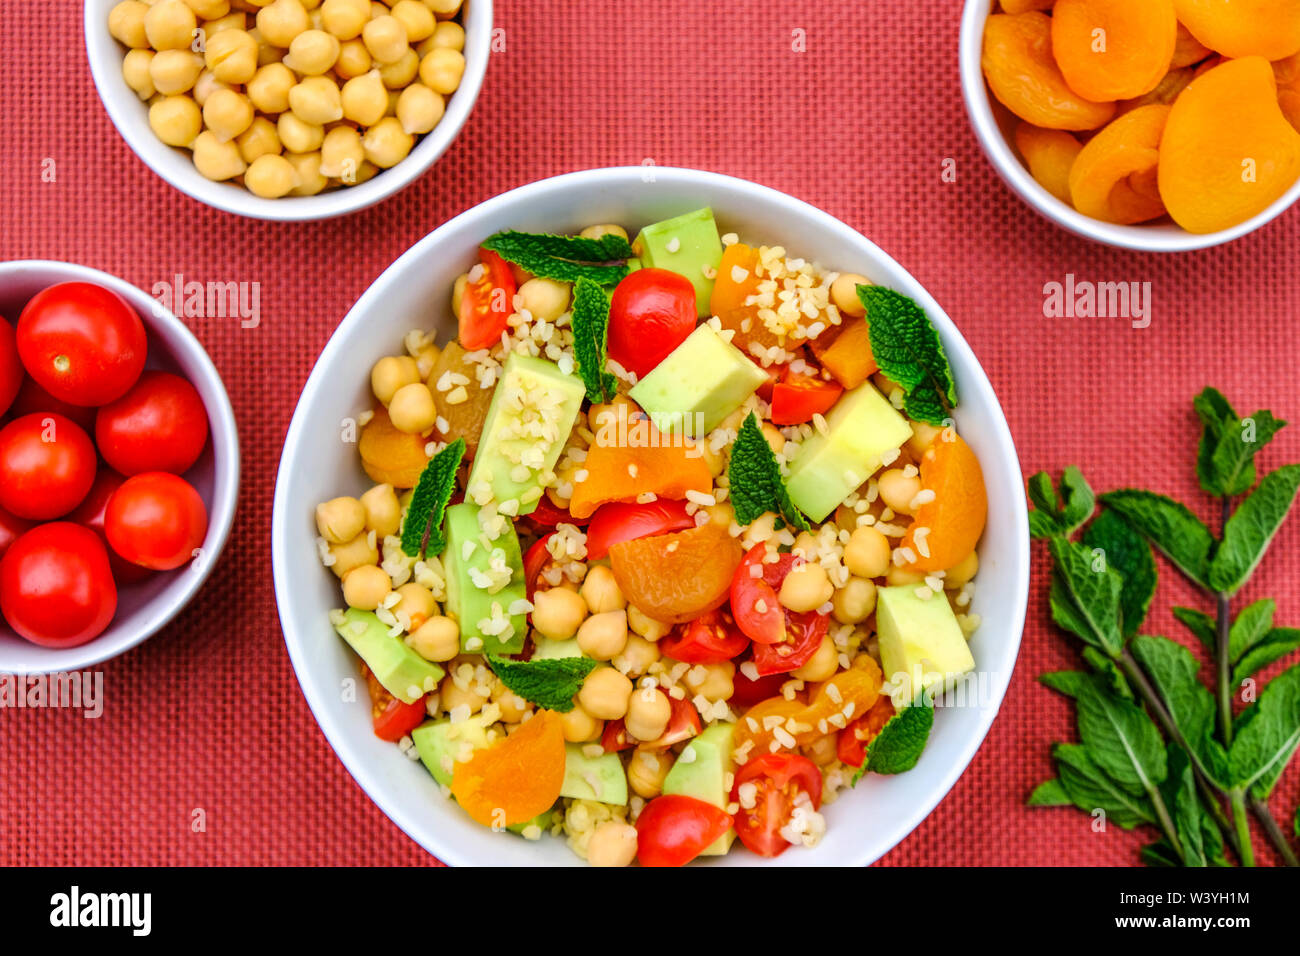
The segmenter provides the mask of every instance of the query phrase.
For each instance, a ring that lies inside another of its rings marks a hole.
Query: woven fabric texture
[[[292,673],[277,619],[268,559],[272,490],[285,430],[313,361],[348,308],[394,258],[448,217],[516,185],[575,169],[642,162],[703,168],[756,180],[813,203],[858,228],[911,270],[958,322],[1001,397],[1026,473],[1078,462],[1099,489],[1135,484],[1178,495],[1202,513],[1210,510],[1190,471],[1196,436],[1190,398],[1206,384],[1219,385],[1242,410],[1270,406],[1283,418],[1300,419],[1293,324],[1300,313],[1300,212],[1294,211],[1254,235],[1217,250],[1174,256],[1139,255],[1090,244],[1046,224],[1002,185],[980,152],[962,107],[957,70],[958,3],[942,0],[898,4],[869,0],[497,0],[506,49],[493,55],[481,98],[461,136],[431,171],[394,199],[342,220],[280,226],[245,220],[204,207],[159,180],[124,144],[98,100],[85,61],[81,3],[9,0],[0,44],[0,258],[59,258],[104,269],[145,288],[172,276],[262,284],[261,325],[244,330],[236,319],[188,319],[225,378],[241,430],[244,477],[236,531],[208,587],[172,627],[105,667],[106,710],[98,721],[60,710],[0,712],[0,864],[426,864],[434,861],[395,827],[353,782],[316,727]],[[1044,557],[1039,552],[1024,645],[1006,702],[972,765],[929,818],[882,861],[896,865],[1135,864],[1140,838],[1114,828],[1100,834],[1075,810],[1024,808],[1031,787],[1050,775],[1049,744],[1074,738],[1070,708],[1033,679],[1043,671],[1075,665],[1078,656],[1047,617]],[[1137,331],[1124,319],[1044,319],[1042,287],[1069,274],[1093,280],[1152,282],[1151,327]],[[1290,523],[1245,597],[1276,596],[1280,623],[1300,623],[1300,522]],[[1150,631],[1178,635],[1167,607],[1199,600],[1165,566]],[[1289,822],[1300,793],[1300,776],[1293,767],[1274,798],[1275,813]],[[1291,428],[1266,452],[1268,465],[1300,459],[1300,428]],[[206,832],[191,832],[199,808]]]

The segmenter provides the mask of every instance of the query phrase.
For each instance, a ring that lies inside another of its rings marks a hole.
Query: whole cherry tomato
[[[156,470],[182,475],[197,461],[208,440],[208,423],[206,410],[195,387],[182,377],[167,372],[150,370],[145,372],[124,396],[100,408],[96,416],[95,437],[99,451],[109,465],[125,476]]]
[[[103,542],[92,530],[67,522],[54,522],[33,528],[12,544],[0,560],[0,611],[15,631],[31,642],[48,647],[64,648],[83,644],[101,634],[113,618],[117,604],[117,593]]]
[[[113,550],[129,561],[156,570],[172,570],[193,559],[205,537],[207,528],[206,508],[198,492],[181,477],[161,472],[148,472],[127,478],[109,499],[104,518],[106,536]]]
[[[141,375],[147,354],[147,335],[142,321],[126,300],[110,289],[87,282],[65,282],[50,287],[35,295],[24,308],[17,323],[17,344],[20,357],[29,374],[54,397],[78,406],[99,406],[123,396]]]
[[[124,476],[106,467],[100,467],[91,490],[78,508],[68,515],[67,520],[87,527],[99,534],[108,549],[108,558],[115,582],[120,586],[136,584],[154,575],[152,570],[133,563],[119,555],[108,546],[104,525],[104,518],[108,501],[125,480]]]
[[[0,317],[0,415],[4,414],[13,402],[24,378],[24,371],[17,350],[15,333],[12,326],[2,317]]]
[[[697,321],[697,312],[694,285],[682,275],[664,269],[644,268],[631,273],[620,282],[612,294],[607,334],[609,358],[643,378],[694,331]]]
[[[55,398],[30,376],[25,376],[9,411],[15,419],[32,413],[55,413],[73,421],[90,435],[94,430],[96,409],[73,405]]]
[[[0,557],[2,557],[12,543],[32,527],[32,523],[16,516],[0,507]]]
[[[61,517],[78,506],[92,487],[98,463],[93,445],[83,429],[68,419],[56,414],[33,413],[13,421],[0,430],[0,506],[22,518],[43,521]]]

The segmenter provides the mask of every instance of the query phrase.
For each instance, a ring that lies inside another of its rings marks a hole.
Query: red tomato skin
[[[0,316],[0,416],[4,415],[11,405],[18,393],[25,375],[17,350],[16,337],[13,327],[4,318]]]
[[[812,612],[799,614],[786,612],[786,632],[793,639],[791,653],[783,656],[779,652],[779,648],[787,646],[785,642],[774,644],[754,644],[754,660],[758,674],[762,676],[787,673],[804,665],[814,655],[829,627],[829,615]]]
[[[15,541],[34,526],[31,522],[14,515],[0,507],[0,559]]]
[[[643,866],[658,867],[682,867],[727,832],[732,823],[731,817],[722,809],[706,802],[682,795],[661,795],[646,804],[636,822],[638,837],[638,858]]]
[[[461,300],[458,318],[458,337],[462,346],[469,351],[490,347],[498,342],[508,326],[508,320],[514,309],[513,302],[517,289],[510,265],[494,251],[480,248],[479,257],[485,273],[478,283],[467,282]]]
[[[547,548],[547,544],[553,535],[553,531],[539,539],[531,545],[525,554],[523,563],[527,597],[531,602],[536,591],[538,577],[551,560],[551,556]]]
[[[29,374],[55,398],[80,406],[100,406],[121,397],[141,375],[147,355],[147,335],[142,321],[126,300],[111,289],[85,282],[69,282],[53,285],[34,296],[26,305],[17,322],[18,352]]]
[[[663,655],[678,661],[692,664],[717,663],[730,660],[740,655],[749,647],[750,639],[742,634],[726,612],[719,609],[706,613],[695,620],[675,627],[671,633],[660,641],[659,646]]]
[[[672,499],[660,499],[647,503],[631,503],[613,502],[600,506],[591,518],[587,533],[588,559],[601,560],[607,556],[612,545],[627,540],[685,530],[695,526],[695,519],[686,512],[686,502]]]
[[[413,704],[408,704],[396,698],[392,698],[382,712],[373,718],[373,728],[376,736],[388,742],[396,743],[422,723],[428,715],[425,703],[423,698]]]
[[[730,591],[730,605],[734,619],[739,629],[756,643],[771,644],[782,640],[785,635],[784,609],[779,602],[777,590],[795,561],[791,555],[781,554],[773,564],[763,563],[767,548],[761,542],[747,552],[734,573]],[[756,565],[762,569],[762,575],[756,578],[751,571]],[[761,599],[767,609],[760,612],[756,606]]]
[[[651,750],[661,750],[700,734],[703,726],[699,713],[691,701],[674,697],[659,687],[659,692],[668,697],[671,709],[669,723],[663,735],[654,741],[643,742],[630,737],[626,731],[624,718],[607,721],[600,742],[606,752],[615,752],[638,746]]]
[[[787,821],[794,804],[795,794],[800,791],[807,794],[814,810],[820,809],[823,785],[822,773],[811,760],[800,755],[784,753],[775,754],[767,753],[753,758],[737,770],[731,798],[735,802],[739,802],[740,785],[751,782],[758,784],[755,806],[749,810],[741,809],[735,816],[736,835],[746,847],[758,855],[770,858],[778,856],[792,845],[780,835],[779,830]]]
[[[124,396],[98,409],[95,422],[95,438],[98,449],[107,463],[122,475],[129,476],[150,471],[161,471],[179,475],[185,473],[198,459],[207,443],[208,425],[206,410],[196,388],[184,378],[167,372],[151,370],[145,372]]]
[[[794,373],[787,369],[772,389],[770,419],[774,425],[783,426],[802,424],[812,421],[815,415],[824,414],[832,408],[843,392],[842,386],[813,376]]]
[[[87,527],[99,534],[107,549],[110,567],[115,581],[119,587],[133,585],[154,576],[154,571],[128,561],[114,551],[108,543],[104,527],[104,516],[109,499],[125,480],[124,476],[106,467],[101,467],[89,492],[81,504],[66,519]]]
[[[641,378],[656,366],[695,330],[697,314],[694,285],[682,275],[663,269],[643,268],[629,274],[616,287],[612,295],[607,335],[609,357]]]
[[[73,405],[55,398],[30,376],[26,376],[10,409],[14,419],[33,413],[52,413],[60,415],[74,422],[90,435],[94,432],[96,409]]]
[[[51,648],[65,648],[81,645],[100,635],[111,622],[117,606],[117,593],[103,543],[92,530],[67,522],[55,522],[36,527],[15,541],[0,560],[0,611],[16,632],[33,643]]]
[[[747,709],[764,700],[780,695],[782,686],[788,679],[784,673],[761,675],[755,680],[750,680],[743,671],[740,662],[733,677],[733,696],[728,700],[733,709]]]
[[[206,508],[197,491],[182,478],[164,472],[149,472],[128,478],[109,499],[105,512],[105,531],[111,548],[127,560],[154,570],[172,570],[192,560],[206,536],[207,524]]]
[[[0,430],[0,505],[18,517],[36,521],[46,521],[61,517],[76,508],[86,496],[93,483],[97,467],[97,459],[93,445],[84,430],[70,420],[59,415],[36,413],[14,420]]]

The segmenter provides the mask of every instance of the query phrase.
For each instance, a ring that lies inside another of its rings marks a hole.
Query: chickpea
[[[865,578],[876,578],[884,575],[890,567],[891,548],[888,539],[877,529],[866,525],[853,530],[844,551],[844,563],[852,575]]]
[[[875,609],[876,599],[876,586],[871,579],[851,576],[844,587],[836,590],[832,599],[832,613],[836,621],[843,624],[856,624],[866,620]]]
[[[660,659],[661,654],[656,644],[638,635],[629,633],[623,650],[612,658],[612,663],[622,671],[632,677],[642,677],[651,665]]]
[[[197,19],[193,11],[181,0],[161,0],[148,8],[143,17],[143,26],[149,45],[158,51],[173,50],[188,50],[193,39],[194,31],[197,27]]]
[[[802,748],[803,753],[815,764],[820,767],[828,767],[838,759],[838,736],[833,733],[820,736]]]
[[[437,22],[437,24],[430,39],[434,47],[440,47],[463,51],[465,43],[465,30],[460,24],[453,21]]]
[[[611,570],[603,565],[595,565],[589,569],[579,592],[587,603],[588,607],[593,615],[625,609],[627,602]]]
[[[404,131],[400,123],[395,117],[386,117],[363,134],[362,142],[367,160],[381,168],[386,169],[395,165],[408,155],[414,143],[412,136]]]
[[[430,132],[441,119],[445,111],[445,102],[440,95],[419,83],[413,83],[400,92],[397,104],[396,115],[404,131],[409,134],[416,135]]]
[[[920,478],[916,475],[909,476],[902,469],[892,468],[882,473],[878,479],[880,498],[885,505],[899,514],[910,515],[914,512],[911,502],[922,489]]]
[[[924,572],[914,572],[895,565],[891,564],[885,576],[886,582],[889,586],[920,585],[924,580],[925,576]]]
[[[459,626],[456,621],[448,617],[435,615],[428,618],[405,638],[405,643],[425,659],[437,663],[444,663],[455,658],[460,653],[460,637]]]
[[[200,18],[206,20],[201,26],[209,39],[221,32],[228,30],[246,30],[246,13],[240,9],[225,14],[224,16],[212,18],[203,18],[200,14]],[[194,4],[186,0],[193,8]]]
[[[153,51],[144,49],[133,49],[128,51],[124,58],[122,69],[123,77],[127,84],[137,95],[142,100],[148,100],[155,94],[156,90],[152,80],[150,68],[151,62],[155,55]]]
[[[390,404],[397,391],[404,386],[421,382],[417,364],[414,358],[403,356],[384,356],[372,367],[370,380],[373,393],[378,400],[386,406]],[[327,144],[331,137],[345,130],[355,133],[350,127],[335,127],[325,138]]]
[[[320,148],[324,137],[324,129],[322,125],[308,123],[292,112],[283,112],[277,119],[277,131],[283,147],[291,152],[306,153]]]
[[[822,565],[812,562],[806,562],[789,572],[781,585],[779,596],[780,603],[790,610],[800,613],[813,611],[830,601],[835,590]]]
[[[231,90],[231,86],[222,82],[216,78],[212,71],[205,68],[200,73],[191,92],[196,103],[202,108],[206,103],[211,94],[222,89]]]
[[[594,614],[581,623],[577,631],[577,641],[584,654],[597,660],[608,661],[624,651],[628,637],[627,618],[625,610],[613,610]]]
[[[189,147],[202,130],[202,119],[200,110],[193,100],[186,96],[168,96],[154,102],[149,109],[149,121],[151,129],[160,140],[170,146]]]
[[[461,7],[463,0],[423,0],[424,3],[435,15],[441,19],[452,17]]]
[[[250,127],[255,116],[254,108],[246,96],[233,90],[217,90],[208,98],[203,110],[203,116],[206,126],[220,141],[226,142],[238,136]]]
[[[288,93],[297,82],[295,75],[281,63],[277,62],[259,68],[246,86],[246,93],[255,108],[265,113],[276,114],[285,112],[289,108]]]
[[[729,500],[701,509],[708,515],[710,523],[718,524],[728,529],[735,519],[734,510]]]
[[[616,395],[610,403],[593,403],[588,412],[588,421],[592,431],[599,432],[604,428],[617,428],[621,420],[629,420],[636,410],[626,395]]]
[[[468,280],[468,274],[460,274],[454,281],[452,291],[452,307],[453,315],[458,315],[465,288]]]
[[[207,67],[217,79],[224,83],[235,84],[249,83],[258,71],[258,44],[253,35],[245,30],[229,29],[208,38],[204,50],[204,59]]]
[[[364,154],[360,134],[351,126],[338,126],[331,129],[325,136],[321,148],[321,165],[320,170],[323,174],[346,182],[355,180],[356,171],[364,160]]]
[[[367,160],[363,160],[361,164],[351,175],[351,179],[347,179],[347,174],[343,177],[343,181],[352,184],[357,184],[366,182],[373,178],[381,171],[379,167]]]
[[[341,104],[343,115],[346,119],[366,127],[372,126],[382,118],[387,105],[387,93],[378,70],[373,68],[368,73],[348,80],[344,85],[341,92]]]
[[[787,440],[777,427],[768,422],[763,422],[761,426],[762,433],[773,452],[779,455],[784,449]]]
[[[410,434],[420,434],[426,432],[434,426],[438,414],[431,391],[423,382],[418,381],[414,383],[402,386],[393,396],[388,410],[393,426],[400,431]]]
[[[400,599],[390,609],[394,615],[405,613],[410,623],[410,630],[416,629],[428,619],[436,615],[439,609],[432,593],[428,588],[414,582],[408,582],[395,589]]]
[[[522,308],[527,309],[534,317],[547,322],[554,322],[569,308],[571,289],[569,284],[551,279],[538,277],[530,279],[518,288],[518,292],[522,300]]]
[[[367,514],[362,502],[355,498],[347,496],[341,496],[322,503],[317,506],[315,515],[318,532],[330,544],[339,544],[350,541],[357,537],[365,528]]]
[[[391,592],[391,581],[387,573],[378,566],[367,564],[352,569],[342,577],[343,596],[350,607],[366,610],[376,610]]]
[[[372,69],[372,58],[360,40],[350,40],[341,44],[339,54],[334,66],[335,73],[345,82],[365,74]]]
[[[294,38],[310,28],[310,19],[306,9],[300,0],[274,0],[268,5],[264,6],[258,11],[256,19],[257,28],[268,44],[283,49],[289,48]]]
[[[726,467],[726,459],[725,452],[721,449],[714,449],[708,441],[703,439],[695,443],[709,470],[711,477],[716,478],[722,474]]]
[[[231,141],[222,142],[210,131],[204,130],[195,137],[191,146],[194,165],[201,175],[213,181],[224,181],[243,174],[247,170],[247,165],[240,154],[237,145]]]
[[[479,691],[477,681],[471,681],[466,688],[458,687],[449,673],[439,685],[439,697],[442,708],[449,711],[462,706],[467,707],[471,715],[479,712],[487,701],[489,697]]]
[[[321,126],[342,119],[344,115],[342,106],[340,89],[333,79],[325,76],[313,76],[305,78],[289,90],[289,106],[293,114],[306,123]],[[308,150],[293,150],[297,152],[304,152]]]
[[[341,40],[346,41],[358,37],[370,16],[370,0],[325,0],[320,9],[323,28]]]
[[[257,45],[257,66],[261,67],[273,63],[280,62],[284,51],[268,43],[260,30],[255,26],[247,31]]]
[[[278,134],[274,123],[264,117],[257,116],[250,127],[236,138],[236,142],[245,161],[251,164],[262,156],[279,154],[281,150]]]
[[[635,860],[638,845],[636,828],[628,823],[617,820],[607,820],[596,826],[589,836],[586,855],[588,863],[595,867],[627,867]],[[414,2],[414,0],[404,0],[404,2]]]
[[[123,0],[111,9],[108,18],[108,27],[111,35],[125,46],[135,49],[142,49],[150,45],[145,25],[145,18],[150,9],[149,5],[139,0]]]
[[[801,667],[791,672],[792,677],[811,682],[827,680],[835,674],[838,668],[838,653],[832,639],[828,635],[823,637],[821,642],[811,658]]]
[[[973,579],[978,571],[979,565],[979,560],[977,552],[972,550],[969,554],[946,572],[944,580],[946,588],[960,588]]]
[[[401,508],[396,492],[391,484],[384,483],[376,485],[363,494],[359,500],[365,512],[365,527],[375,532],[379,539],[396,534],[400,528]]]
[[[384,71],[388,68],[381,68],[381,79],[384,79],[386,86],[385,96],[386,100],[385,116],[396,116],[397,103],[400,95],[398,91],[394,89],[388,89]]]
[[[413,49],[409,49],[397,60],[389,64],[383,64],[378,66],[380,77],[385,87],[389,91],[389,114],[395,114],[397,94],[403,89],[411,84],[417,75],[420,59]]]
[[[404,26],[408,43],[417,43],[433,35],[436,23],[433,13],[419,0],[399,0],[391,6],[391,15]]]
[[[632,605],[628,605],[627,611],[629,626],[632,631],[649,642],[657,642],[671,631],[671,626],[651,618],[639,609]]]
[[[333,35],[321,30],[306,30],[294,38],[283,61],[285,65],[299,74],[312,76],[324,74],[334,66],[341,49],[340,41]]]
[[[158,92],[167,96],[184,93],[192,89],[203,68],[203,59],[187,50],[172,50],[160,51],[151,60],[149,64],[150,79]]]
[[[383,15],[367,21],[362,30],[361,36],[373,59],[381,65],[396,62],[410,48],[405,26],[401,20],[391,15]]]
[[[555,640],[566,640],[575,636],[587,615],[587,604],[576,592],[567,588],[559,587],[535,592],[532,626],[545,637]]]
[[[628,783],[635,794],[647,800],[652,799],[661,793],[664,780],[673,764],[673,757],[670,751],[652,751],[638,747],[634,752],[627,766]]]
[[[604,727],[604,722],[594,717],[584,709],[579,702],[568,712],[561,715],[561,727],[565,741],[572,743],[582,743],[598,739],[602,734]]]
[[[357,567],[372,564],[377,565],[379,558],[378,547],[371,543],[369,535],[362,532],[350,541],[340,544],[329,545],[329,552],[335,561],[329,568],[340,578]]]
[[[230,0],[183,0],[193,10],[198,18],[205,20],[212,20],[226,16],[230,11]]]
[[[612,667],[598,667],[587,676],[577,696],[579,704],[593,717],[604,720],[611,720],[623,718],[627,712],[628,703],[634,689],[631,680]]]
[[[734,692],[733,680],[736,668],[732,661],[710,664],[697,664],[683,675],[683,681],[693,694],[700,695],[711,701],[725,700],[731,697]]]
[[[491,698],[500,707],[502,720],[506,723],[517,723],[521,721],[529,709],[528,702],[510,690],[503,682],[498,679],[493,683]]]
[[[449,95],[459,87],[465,68],[465,57],[459,50],[443,47],[435,47],[420,61],[419,72],[420,78],[425,85],[442,94]]]
[[[628,702],[625,726],[630,736],[643,741],[653,741],[662,736],[671,717],[672,708],[669,696],[652,686],[635,689]]]
[[[841,273],[832,283],[830,291],[831,301],[839,311],[848,316],[857,318],[865,316],[865,308],[857,296],[856,287],[860,285],[871,285],[870,281],[863,276],[852,273]]]
[[[944,429],[930,424],[918,422],[909,422],[912,429],[912,436],[906,443],[906,448],[917,460],[921,460],[925,453],[939,436],[943,434]]]
[[[580,235],[585,238],[598,239],[606,235],[615,235],[627,240],[628,235],[625,229],[620,225],[609,223],[590,225],[581,230]]]

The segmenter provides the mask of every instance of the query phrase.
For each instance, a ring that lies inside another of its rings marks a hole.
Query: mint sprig
[[[949,421],[952,409],[958,401],[951,367],[937,332],[922,308],[910,298],[885,287],[873,285],[858,285],[855,290],[865,309],[872,353],[884,376],[904,389],[904,409],[911,419],[942,427]]]
[[[575,282],[571,319],[571,326],[574,336],[574,349],[578,370],[585,386],[587,399],[594,404],[611,401],[617,392],[617,378],[606,370],[608,324],[610,313],[610,296],[598,283],[586,278],[580,278]]]
[[[541,708],[562,713],[570,712],[574,706],[573,698],[581,688],[585,678],[599,665],[597,661],[582,657],[545,659],[530,661],[517,661],[488,654],[487,659],[490,668],[511,692]]]
[[[758,416],[752,412],[742,424],[732,448],[728,468],[730,496],[737,522],[746,526],[765,513],[774,511],[784,523],[801,531],[810,530],[808,522],[791,500],[780,472],[779,465],[762,431]]]
[[[918,761],[925,747],[934,719],[934,709],[923,695],[913,703],[892,716],[871,741],[866,750],[866,758],[851,781],[855,784],[867,772],[893,775],[912,769]]]
[[[401,549],[406,556],[418,558],[426,554],[432,556],[440,555],[447,545],[441,527],[446,507],[454,491],[458,469],[465,453],[466,446],[463,438],[458,438],[432,457],[423,470],[413,493],[401,531]]]
[[[516,264],[536,276],[572,283],[584,278],[604,286],[614,286],[628,274],[627,260],[634,254],[627,240],[618,235],[608,234],[597,239],[583,237],[503,231],[491,236],[481,244],[508,261]]]

